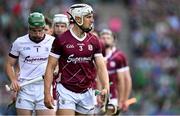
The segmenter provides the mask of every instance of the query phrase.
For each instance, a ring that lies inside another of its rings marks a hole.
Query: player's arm
[[[132,81],[129,67],[126,67],[126,71],[125,69],[124,74],[125,79],[124,77],[125,85],[125,89],[124,98],[126,101],[129,97],[131,93],[132,87]]]
[[[15,68],[15,73],[17,77],[19,76],[20,68],[18,63],[16,63]]]
[[[125,112],[128,108],[129,107],[125,105],[125,103],[128,99],[131,92],[132,86],[132,82],[130,74],[129,67],[127,66],[128,67],[124,67],[123,70],[118,72],[118,83],[119,81],[118,88],[118,95],[119,95],[118,99],[118,103],[123,109]],[[120,85],[121,84],[123,85]]]
[[[102,88],[102,86],[99,78],[97,74],[96,81],[96,88],[99,90],[103,89]],[[105,66],[107,62],[105,58],[103,58],[105,63]],[[107,69],[107,68],[106,67],[106,69]],[[109,78],[108,77],[108,79],[109,79]]]
[[[58,61],[58,60],[57,58],[50,55],[49,54],[48,63],[46,69],[44,80],[44,96],[45,94],[44,102],[46,106],[46,107],[52,109],[53,107],[51,106],[55,104],[54,103],[53,99],[51,95],[51,87],[53,80],[53,74]]]
[[[7,56],[6,62],[5,65],[5,69],[6,73],[9,78],[11,82],[11,87],[14,91],[18,91],[20,88],[20,87],[17,80],[18,79],[15,72],[14,66],[16,65],[17,59],[18,58],[14,58],[10,56]]]
[[[124,103],[125,101],[124,97],[125,89],[124,76],[124,72],[117,72],[117,85],[118,99],[118,103],[121,108],[122,106],[121,107],[123,101]]]
[[[95,60],[98,76],[103,90],[106,91],[106,95],[109,91],[109,79],[107,70],[106,65],[104,59],[104,57],[102,56],[98,56],[94,58],[96,59]]]

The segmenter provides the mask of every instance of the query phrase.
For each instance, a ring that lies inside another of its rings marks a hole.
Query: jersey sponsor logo
[[[68,44],[67,43],[66,48],[74,48],[74,45],[70,44]]]
[[[78,63],[87,62],[91,61],[92,57],[74,57],[74,54],[72,54],[68,57],[67,62],[68,63],[73,62],[74,64]]]
[[[25,62],[32,63],[33,62],[46,61],[48,58],[47,57],[43,58],[42,57],[38,58],[33,58],[29,56],[25,57],[24,63]]]

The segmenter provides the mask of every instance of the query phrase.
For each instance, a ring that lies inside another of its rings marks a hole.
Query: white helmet
[[[93,13],[93,11],[92,7],[86,4],[75,4],[71,6],[68,13],[71,15],[71,19],[72,17],[75,21],[75,17],[77,16],[83,18],[83,16],[87,15],[91,13]],[[82,21],[81,24],[78,25],[81,25],[84,23]]]
[[[67,16],[68,15],[62,14],[55,14],[53,18],[53,22],[54,24],[57,23],[65,23],[68,27],[69,23],[69,20]]]
[[[111,30],[109,29],[102,29],[104,30],[100,31],[100,36],[104,34],[108,34],[112,36],[113,36],[113,34]]]

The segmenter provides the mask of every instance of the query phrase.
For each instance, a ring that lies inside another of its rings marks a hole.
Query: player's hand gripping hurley
[[[109,100],[109,95],[107,94],[105,95],[104,96],[104,101],[101,108],[100,109],[99,113],[102,114],[113,115],[117,115],[123,110],[118,107],[120,106],[116,106],[112,104],[108,104]],[[127,106],[131,105],[137,102],[136,98],[133,97],[133,98],[128,99],[125,103]],[[97,89],[95,94],[97,95],[100,95],[102,93],[98,90]]]
[[[44,76],[39,76],[41,77],[37,77],[31,80],[27,81],[24,82],[20,84],[20,87],[22,87],[26,85],[31,84],[35,82],[37,82],[43,80]],[[5,85],[6,91],[12,91],[12,89],[9,85]]]

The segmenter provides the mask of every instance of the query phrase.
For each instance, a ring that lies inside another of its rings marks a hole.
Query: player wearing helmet
[[[124,53],[116,48],[115,41],[115,39],[111,30],[107,29],[103,29],[100,33],[100,38],[104,40],[105,48],[105,58],[107,63],[107,67],[109,75],[109,80],[111,84],[110,89],[110,99],[109,103],[114,105],[117,106],[124,111],[126,111],[128,108],[127,104],[125,103],[128,99],[131,92],[132,84],[130,72],[129,67],[127,63],[127,58],[126,58]]]
[[[43,92],[44,88],[44,82],[42,81],[37,82],[21,87],[20,86],[21,83],[31,80],[44,75],[48,59],[48,56],[54,40],[54,37],[47,35],[44,33],[45,21],[43,14],[36,12],[29,14],[28,21],[28,30],[29,28],[28,34],[25,35],[21,37],[18,37],[13,43],[6,62],[6,72],[11,82],[11,86],[12,90],[18,92],[17,97],[16,103],[17,115],[32,115],[32,111],[35,110],[37,115],[50,115],[54,114],[54,110],[50,110],[45,107],[44,102],[44,96]],[[14,70],[15,63],[18,62],[20,71],[18,76],[17,77],[14,71]]]
[[[90,17],[94,17],[93,16],[93,11],[92,7],[86,4],[74,4],[76,5],[72,5],[67,13],[69,14],[71,18],[70,17],[70,21],[76,24],[76,26],[84,32],[90,32],[92,30],[93,26],[94,19]],[[84,23],[85,20],[82,19],[86,19],[88,18],[93,20],[89,22],[91,23]],[[87,17],[88,15],[89,17]],[[92,15],[89,15],[90,14]]]
[[[45,75],[45,103],[46,107],[51,109],[54,102],[53,98],[50,93],[51,88],[50,87],[53,80],[53,73],[57,63],[58,63],[59,67],[58,75],[59,79],[57,86],[58,104],[57,115],[64,115],[87,114],[94,114],[94,101],[95,95],[92,89],[93,83],[95,79],[97,73],[99,74],[99,78],[103,88],[101,94],[101,98],[99,102],[100,104],[102,101],[102,96],[108,94],[109,88],[109,80],[107,70],[104,61],[99,41],[97,37],[90,33],[87,33],[91,30],[94,21],[93,16],[93,10],[90,5],[84,4],[75,4],[70,7],[69,12],[71,16],[71,20],[74,24],[72,28],[71,28],[65,32],[54,41],[49,57]]]
[[[68,15],[62,14],[55,14],[53,18],[53,28],[54,34],[52,34],[56,37],[58,35],[60,35],[66,31],[67,31],[69,24],[69,20],[67,16]]]

